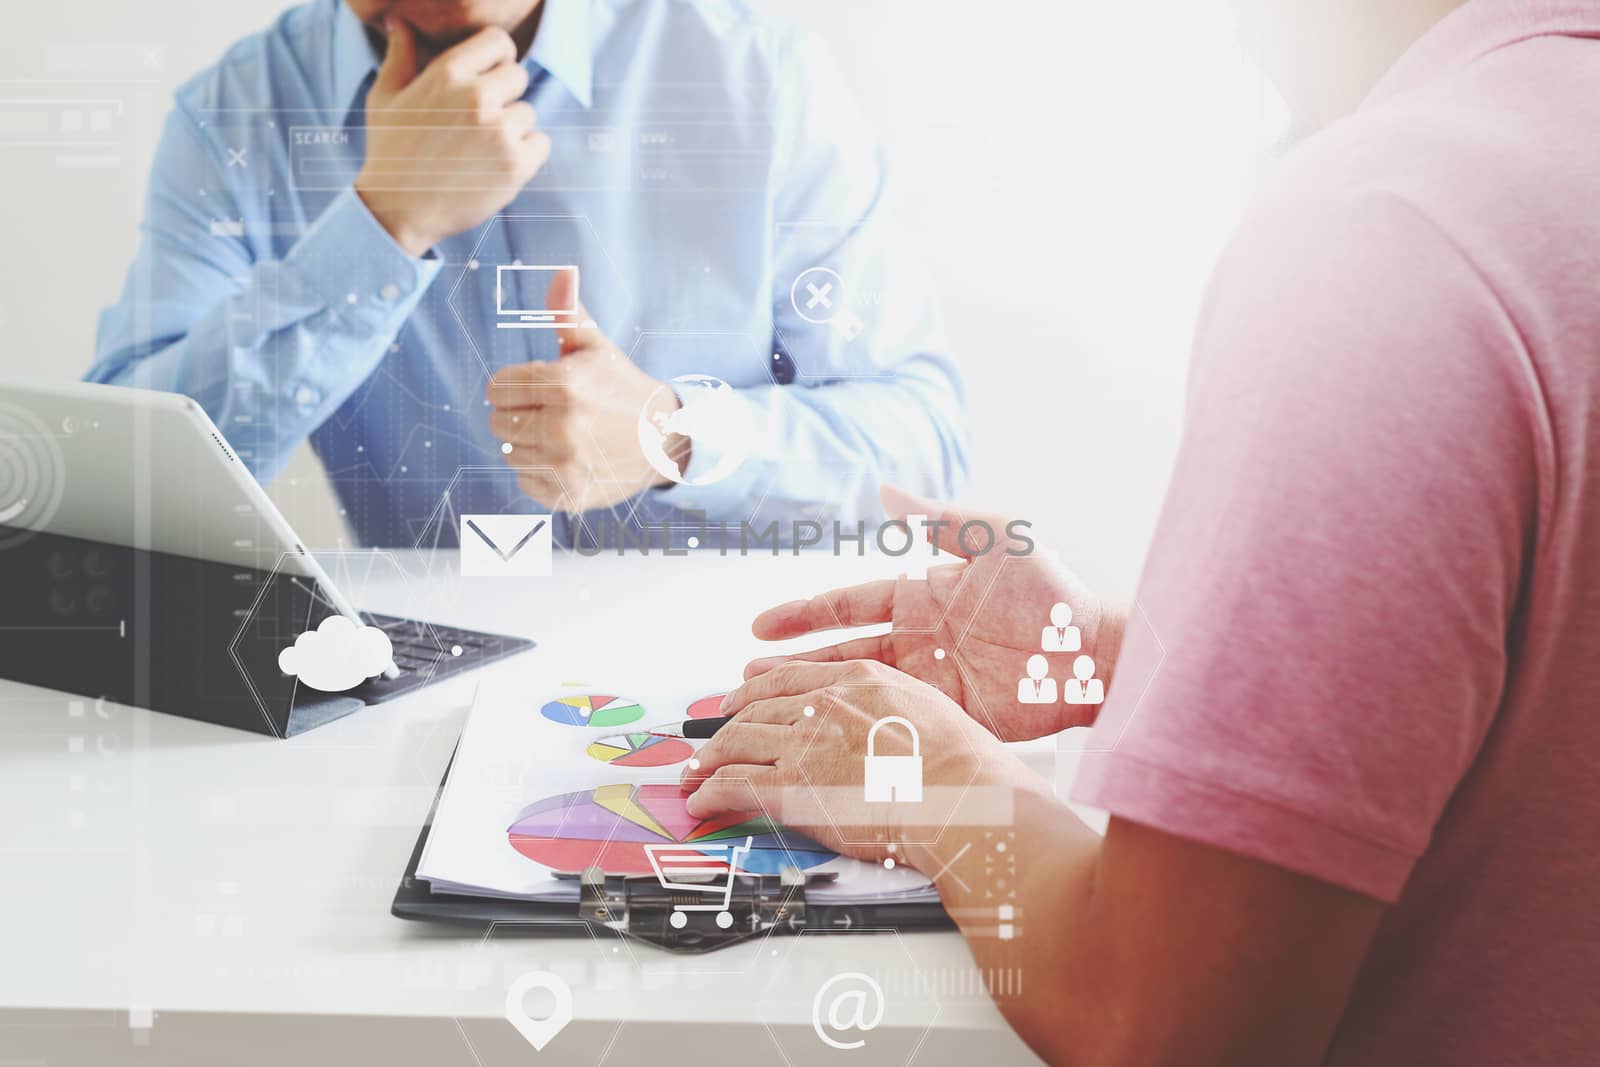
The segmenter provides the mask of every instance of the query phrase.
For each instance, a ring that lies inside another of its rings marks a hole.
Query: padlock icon
[[[887,716],[877,721],[869,730],[865,763],[865,780],[864,799],[868,802],[921,802],[923,792],[923,773],[919,734],[913,723],[900,716]],[[875,748],[878,731],[885,725],[891,723],[903,725],[909,733],[913,752],[907,756],[878,755]]]

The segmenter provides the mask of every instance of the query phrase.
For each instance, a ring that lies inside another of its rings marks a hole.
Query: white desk
[[[691,958],[606,940],[486,937],[395,920],[389,904],[476,690],[477,672],[284,741],[0,682],[0,1064],[172,1064],[391,1063],[396,1064],[609,1063],[702,1064],[709,1056],[751,1063],[806,1063],[826,1052],[810,1028],[813,995],[825,976],[840,970],[920,971],[939,991],[926,1010],[934,1030],[879,1031],[851,1063],[902,1062],[915,1047],[917,1063],[1035,1063],[975,985],[971,955],[955,933],[784,938]],[[576,678],[603,678],[604,655],[649,656],[668,669],[706,671],[708,692],[761,647],[747,632],[754,611],[787,598],[905,569],[896,561],[831,558],[560,558],[555,577],[506,586],[425,575],[422,558],[403,554],[347,580],[362,607],[534,637],[538,650],[486,670],[514,672],[532,656],[571,666]],[[540,1055],[521,1042],[502,1018],[505,976],[536,966],[563,974],[575,990],[576,1022]],[[1040,770],[1050,774],[1053,749],[1044,747]]]

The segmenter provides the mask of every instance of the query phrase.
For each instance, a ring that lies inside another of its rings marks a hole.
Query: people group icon
[[[1070,677],[1064,678],[1059,687],[1061,702],[1072,705],[1100,705],[1105,699],[1104,679],[1095,677],[1095,662],[1088,654],[1078,654],[1073,661]],[[1025,668],[1027,676],[1017,682],[1017,703],[1034,705],[1055,703],[1058,698],[1058,682],[1049,676],[1050,661],[1045,654],[1035,653],[1029,657]],[[1082,645],[1081,629],[1072,624],[1073,614],[1070,604],[1059,602],[1051,606],[1050,624],[1042,629],[1040,643],[1042,653],[1063,653],[1080,652]]]
[[[1028,677],[1018,681],[1017,702],[1025,704],[1054,704],[1057,699],[1057,684],[1054,679],[1047,677],[1049,666],[1048,659],[1044,655],[1036,654],[1029,658],[1026,669]]]
[[[1073,662],[1073,678],[1065,680],[1063,687],[1063,702],[1067,704],[1082,705],[1098,705],[1104,701],[1104,680],[1094,677],[1095,665],[1091,656],[1079,655]]]
[[[1041,637],[1041,649],[1047,653],[1078,652],[1081,648],[1081,630],[1072,624],[1073,615],[1070,605],[1060,601],[1052,607],[1050,615],[1051,624],[1043,629]]]

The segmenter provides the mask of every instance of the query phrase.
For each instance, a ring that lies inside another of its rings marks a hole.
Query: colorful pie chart
[[[716,718],[722,716],[721,703],[727,693],[717,693],[700,699],[689,705],[686,714],[688,719]]]
[[[616,735],[604,738],[589,745],[585,752],[592,758],[618,767],[661,767],[685,761],[693,756],[694,748],[683,739],[642,732]]]
[[[620,727],[636,722],[644,716],[646,710],[636,701],[617,696],[584,694],[560,697],[543,705],[540,712],[548,719],[564,725],[584,727]]]
[[[752,837],[751,851],[739,859],[740,870],[754,874],[776,874],[790,866],[805,870],[831,861],[836,855],[808,837],[777,825],[764,816],[737,815],[701,820],[686,813],[684,796],[677,785],[641,785],[618,784],[546,798],[525,809],[507,830],[509,845],[522,856],[560,872],[578,872],[595,866],[612,875],[648,874],[654,872],[645,846],[680,844],[691,851],[726,859],[728,839]],[[697,851],[697,843],[712,847]]]

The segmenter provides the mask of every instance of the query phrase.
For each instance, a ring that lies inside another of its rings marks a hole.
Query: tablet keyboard
[[[379,677],[368,681],[350,694],[370,703],[382,703],[454,674],[500,660],[533,647],[535,642],[522,638],[488,633],[384,615],[363,613],[367,622],[384,630],[393,644],[394,662],[401,672],[398,678]]]

